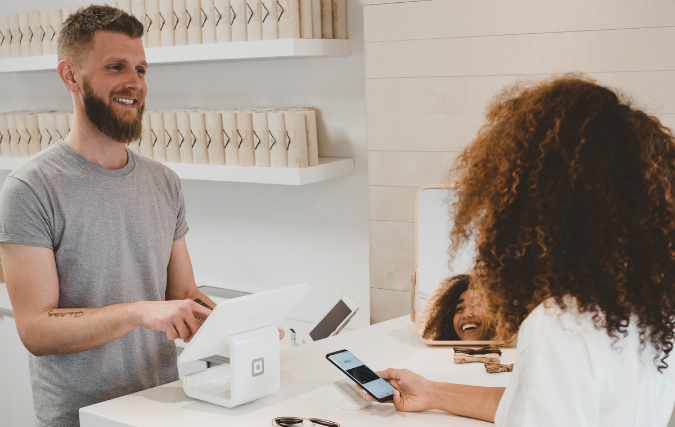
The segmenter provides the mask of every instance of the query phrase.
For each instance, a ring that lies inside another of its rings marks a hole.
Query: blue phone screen
[[[329,356],[329,359],[337,365],[363,387],[377,398],[382,399],[392,395],[395,390],[390,384],[375,373],[364,364],[349,351],[346,351]]]

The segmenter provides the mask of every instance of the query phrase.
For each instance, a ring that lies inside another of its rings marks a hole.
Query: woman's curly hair
[[[668,367],[666,360],[673,347],[675,331],[675,137],[658,119],[633,107],[630,101],[584,76],[572,74],[531,85],[516,84],[500,93],[488,108],[487,120],[475,139],[460,157],[451,175],[458,183],[457,202],[453,204],[454,227],[450,236],[453,243],[449,251],[452,259],[463,242],[475,236],[477,245],[475,275],[478,289],[484,293],[495,316],[498,340],[513,335],[530,312],[543,301],[552,298],[565,310],[567,295],[575,298],[579,313],[591,313],[597,328],[605,328],[609,336],[617,340],[626,335],[631,316],[635,315],[643,350],[649,343],[657,350],[656,362],[660,370]]]

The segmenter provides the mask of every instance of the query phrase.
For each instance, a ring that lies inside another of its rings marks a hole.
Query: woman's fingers
[[[377,400],[370,395],[366,392],[364,390],[363,397],[366,400],[375,402]]]

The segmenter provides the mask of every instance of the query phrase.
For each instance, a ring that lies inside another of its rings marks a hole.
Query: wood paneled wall
[[[483,114],[490,99],[505,86],[520,80],[539,80],[552,74],[574,71],[585,72],[599,81],[631,95],[639,106],[660,117],[664,123],[675,129],[675,0],[435,0],[413,1],[367,0],[364,11],[367,132],[370,204],[370,246],[371,322],[375,323],[410,313],[410,275],[415,267],[414,203],[416,190],[419,186],[445,182],[448,169],[464,146],[472,140],[483,121]]]

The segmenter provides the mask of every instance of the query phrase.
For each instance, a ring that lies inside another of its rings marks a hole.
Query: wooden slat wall
[[[470,0],[428,0],[422,1],[366,0],[364,16],[365,38],[367,141],[369,150],[371,322],[375,323],[409,313],[410,301],[410,274],[415,268],[414,201],[417,187],[445,182],[448,170],[457,156],[481,127],[486,106],[503,87],[519,81],[537,81],[552,74],[577,71],[585,72],[599,81],[633,96],[637,105],[658,116],[665,125],[675,128],[675,1],[669,0]]]

